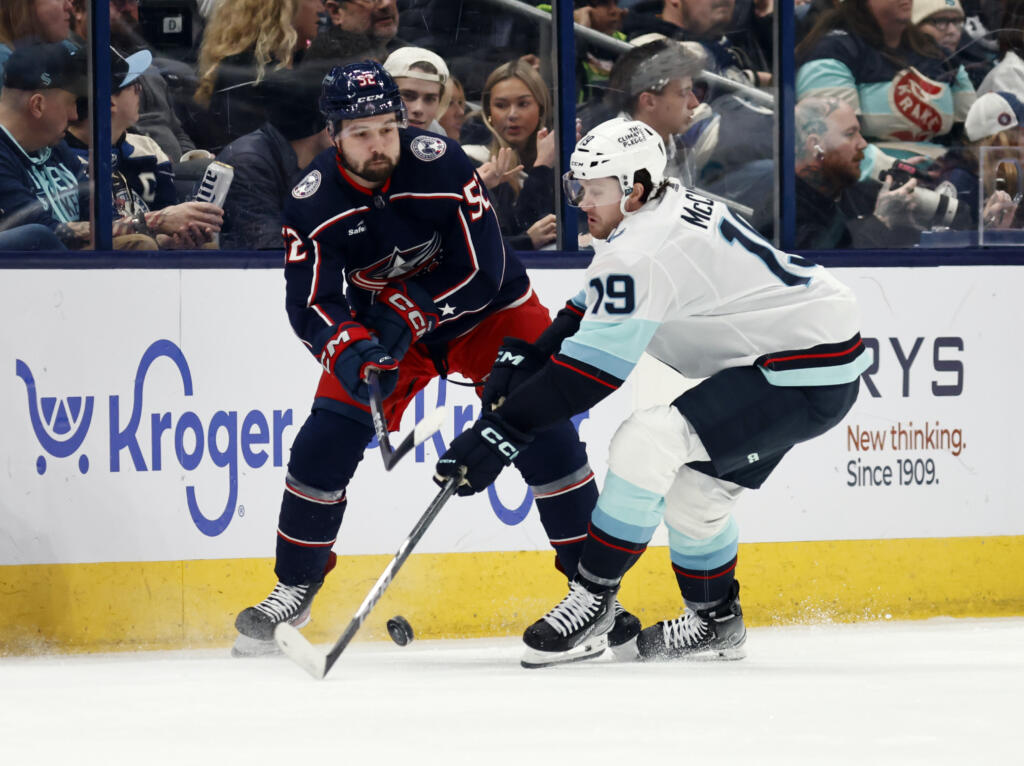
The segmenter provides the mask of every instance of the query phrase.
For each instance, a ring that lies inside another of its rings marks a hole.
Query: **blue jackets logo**
[[[218,409],[206,422],[194,411],[144,412],[144,386],[152,364],[161,357],[171,361],[180,377],[184,397],[194,396],[192,373],[181,349],[170,340],[158,340],[147,348],[139,362],[130,399],[122,409],[121,396],[113,393],[108,399],[106,447],[109,471],[113,474],[132,469],[138,473],[180,469],[191,473],[206,462],[226,471],[227,499],[211,516],[202,510],[194,484],[185,485],[185,499],[192,522],[205,536],[218,536],[227,528],[237,508],[240,459],[251,468],[260,468],[269,461],[277,468],[283,465],[283,431],[292,424],[292,409],[274,410],[269,416],[258,409],[243,413]],[[58,397],[41,386],[46,395],[40,395],[34,374],[27,363],[18,359],[14,371],[26,386],[29,419],[43,453],[36,458],[36,472],[43,476],[49,468],[47,458],[66,459],[80,452],[92,427],[93,434],[103,426],[93,427],[95,406],[102,398],[78,393]],[[79,472],[87,475],[95,458],[81,452],[76,460]],[[166,365],[160,365],[161,375],[166,374]]]

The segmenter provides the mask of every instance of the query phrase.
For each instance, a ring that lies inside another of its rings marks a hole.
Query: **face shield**
[[[604,206],[621,202],[624,197],[623,191],[617,179],[610,177],[591,179],[582,179],[576,178],[573,172],[569,171],[563,175],[562,182],[565,199],[571,207],[589,207]]]

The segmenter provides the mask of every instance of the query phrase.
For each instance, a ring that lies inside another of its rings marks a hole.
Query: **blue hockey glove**
[[[470,430],[464,432],[454,439],[448,449],[439,459],[436,465],[434,479],[437,484],[443,485],[447,478],[458,473],[461,467],[465,469],[465,478],[457,490],[458,495],[467,496],[486,489],[534,438],[530,435],[520,432],[508,424],[494,412],[483,414]]]
[[[379,293],[374,303],[359,315],[358,319],[375,333],[381,344],[394,359],[401,360],[411,344],[419,340],[437,325],[439,319],[436,308],[430,295],[415,283],[405,282],[389,286]]]
[[[354,321],[341,326],[332,339],[325,345],[321,355],[321,363],[325,369],[335,375],[349,394],[358,401],[368,403],[369,391],[366,381],[367,371],[377,369],[383,398],[389,396],[397,385],[398,375],[398,363],[383,346],[374,340],[365,327]]]
[[[482,407],[484,414],[500,407],[507,395],[543,366],[547,357],[542,351],[532,344],[517,338],[505,337],[503,341],[491,370],[485,382],[482,397]]]

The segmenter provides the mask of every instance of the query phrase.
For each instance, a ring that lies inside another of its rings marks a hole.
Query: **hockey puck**
[[[388,620],[386,624],[387,630],[392,640],[399,646],[406,646],[413,640],[414,636],[412,627],[408,621],[402,616],[396,615]]]

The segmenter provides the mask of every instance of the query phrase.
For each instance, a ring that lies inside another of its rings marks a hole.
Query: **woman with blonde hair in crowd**
[[[52,43],[64,40],[69,35],[72,13],[72,0],[3,0],[0,4],[0,81],[1,83],[4,65],[19,41]]]
[[[199,84],[194,96],[195,103],[206,110],[206,114],[198,117],[192,133],[197,145],[215,152],[235,138],[259,128],[266,120],[266,110],[261,86],[268,69],[289,69],[300,60],[310,41],[317,33],[318,16],[324,9],[323,0],[220,0],[208,22],[200,51],[198,68]]]
[[[535,68],[525,61],[517,60],[501,65],[490,74],[484,85],[482,100],[482,119],[491,135],[490,145],[471,145],[463,147],[471,157],[481,164],[478,171],[488,188],[498,216],[502,232],[512,249],[538,249],[555,240],[554,183],[555,137],[547,125],[552,111],[549,89]]]

